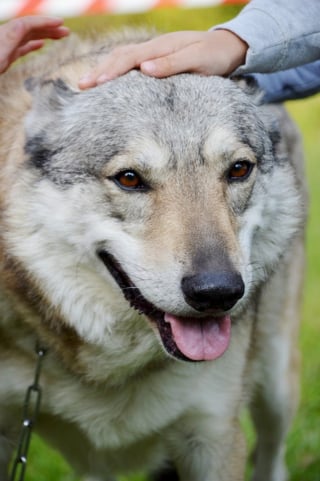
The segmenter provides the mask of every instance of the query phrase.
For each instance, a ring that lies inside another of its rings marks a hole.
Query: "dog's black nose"
[[[206,272],[184,277],[181,284],[183,293],[186,301],[190,306],[199,311],[216,310],[226,311],[232,308],[243,295],[245,287],[241,276],[238,272]]]

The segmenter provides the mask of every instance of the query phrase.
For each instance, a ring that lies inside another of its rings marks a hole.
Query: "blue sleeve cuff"
[[[281,102],[286,100],[303,98],[314,94],[320,91],[320,60],[296,68],[268,74],[250,74],[249,76],[255,79],[259,87],[263,91],[262,103]]]

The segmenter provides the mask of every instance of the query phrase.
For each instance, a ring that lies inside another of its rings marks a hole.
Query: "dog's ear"
[[[279,122],[279,114],[277,111],[277,115],[273,115],[270,103],[267,107],[263,100],[264,92],[260,88],[257,81],[254,76],[248,74],[249,75],[231,77],[232,79],[247,95],[249,95],[254,104],[259,108],[260,114],[265,126],[271,140],[274,152],[277,152],[278,147],[281,140],[281,130]]]
[[[25,124],[27,135],[30,136],[36,135],[38,131],[42,129],[51,122],[57,120],[59,115],[65,106],[69,104],[79,92],[70,87],[60,78],[53,80],[41,80],[31,77],[25,81],[25,87],[32,97],[32,106],[26,118]]]
[[[236,76],[232,77],[232,79],[244,92],[252,97],[255,104],[260,104],[262,99],[263,95],[262,91],[260,89],[255,77],[249,74],[249,75],[240,76]]]
[[[68,102],[71,98],[79,92],[73,89],[69,86],[60,78],[53,80],[40,80],[31,76],[30,78],[26,79],[24,84],[27,91],[32,95],[34,99],[41,99],[50,103],[52,103],[52,107],[58,107],[63,105]]]

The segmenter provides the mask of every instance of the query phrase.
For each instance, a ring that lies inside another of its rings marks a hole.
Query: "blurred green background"
[[[319,363],[320,357],[317,345],[320,338],[320,251],[319,247],[320,231],[320,95],[305,100],[301,100],[288,103],[288,108],[302,131],[305,147],[306,167],[310,190],[310,213],[307,234],[307,246],[308,262],[302,318],[302,327],[300,341],[303,355],[301,397],[300,407],[288,440],[288,462],[291,481],[320,481],[320,367]],[[112,29],[127,25],[155,27],[161,31],[185,30],[190,29],[202,30],[233,17],[240,9],[236,6],[222,6],[197,9],[179,9],[175,8],[156,10],[143,14],[126,16],[120,15],[96,16],[65,20],[67,24],[76,32]],[[32,442],[26,481],[78,481],[58,454],[50,449],[35,437]],[[144,478],[131,478],[131,481],[142,481]]]

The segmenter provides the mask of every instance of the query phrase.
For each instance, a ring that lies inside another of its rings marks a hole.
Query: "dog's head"
[[[279,141],[274,123],[232,80],[183,75],[161,80],[148,78],[135,71],[104,85],[84,92],[74,91],[60,80],[28,84],[33,93],[33,107],[26,119],[25,169],[14,195],[20,204],[17,232],[13,252],[28,268],[66,320],[87,340],[100,343],[114,330],[132,336],[131,323],[145,324],[149,336],[154,330],[167,352],[183,360],[210,360],[221,356],[228,347],[232,322],[243,309],[252,292],[284,252],[300,221],[290,215],[298,206],[299,199],[290,161],[278,147]]]

